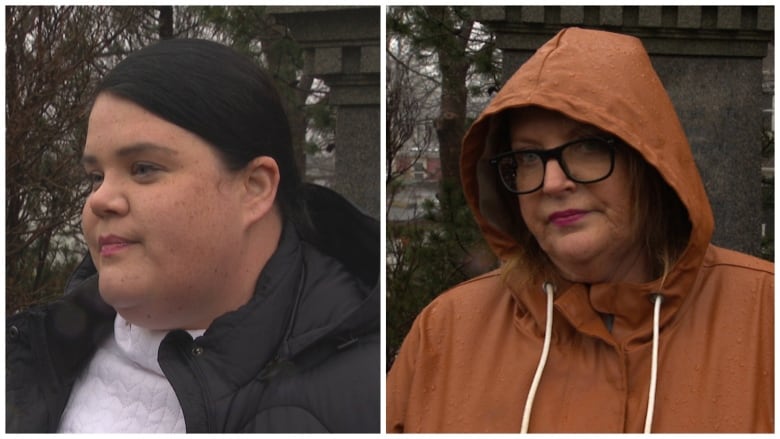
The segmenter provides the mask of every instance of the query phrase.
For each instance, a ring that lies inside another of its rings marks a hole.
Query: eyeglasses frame
[[[545,150],[534,149],[522,150],[512,150],[501,153],[490,159],[489,163],[494,166],[503,186],[510,192],[517,195],[522,195],[532,193],[543,187],[546,174],[546,168],[547,162],[554,158],[563,171],[567,178],[577,183],[584,184],[595,183],[606,179],[612,174],[614,170],[616,146],[618,142],[616,138],[610,137],[589,136],[573,140],[551,149]],[[589,140],[595,140],[606,143],[609,148],[610,156],[610,168],[607,174],[600,178],[593,180],[579,180],[571,176],[567,166],[562,158],[562,153],[564,149],[574,144]],[[542,177],[539,185],[532,190],[524,191],[520,191],[510,188],[501,175],[498,166],[500,160],[505,157],[515,155],[521,153],[533,153],[541,158],[543,165]]]

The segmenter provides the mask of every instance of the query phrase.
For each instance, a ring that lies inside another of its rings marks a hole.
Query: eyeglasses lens
[[[604,141],[597,139],[584,139],[584,140],[569,144],[560,149],[558,162],[568,178],[579,183],[588,183],[598,181],[605,178],[611,173],[614,159],[612,148]],[[532,192],[540,188],[543,184],[547,159],[554,158],[556,153],[544,158],[539,152],[531,151],[518,151],[514,154],[502,157],[498,162],[498,171],[504,184],[513,192],[522,193]]]

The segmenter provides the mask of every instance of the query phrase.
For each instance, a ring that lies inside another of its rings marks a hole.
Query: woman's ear
[[[250,225],[263,219],[271,212],[274,206],[280,180],[280,173],[278,165],[273,158],[266,156],[261,156],[254,159],[248,163],[242,172],[244,189],[243,200],[242,204],[247,225]]]

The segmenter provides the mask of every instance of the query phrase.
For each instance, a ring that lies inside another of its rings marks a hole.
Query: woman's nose
[[[106,177],[103,180],[100,184],[87,198],[87,205],[94,215],[101,218],[112,215],[121,216],[126,214],[129,210],[129,205],[128,200],[121,184]]]
[[[549,159],[545,165],[545,171],[542,189],[543,192],[547,194],[554,194],[573,189],[576,187],[576,183],[570,179],[568,177],[558,161],[554,159]]]

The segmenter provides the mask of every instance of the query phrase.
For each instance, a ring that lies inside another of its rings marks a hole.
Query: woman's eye
[[[516,159],[519,166],[527,167],[528,166],[533,166],[537,164],[539,160],[539,156],[537,154],[530,152],[520,152],[516,154]]]
[[[98,189],[103,180],[103,174],[98,172],[89,172],[87,175],[87,180],[90,187],[93,192]]]
[[[146,163],[134,163],[131,171],[133,175],[142,178],[150,176],[160,169],[160,168],[152,164]]]

